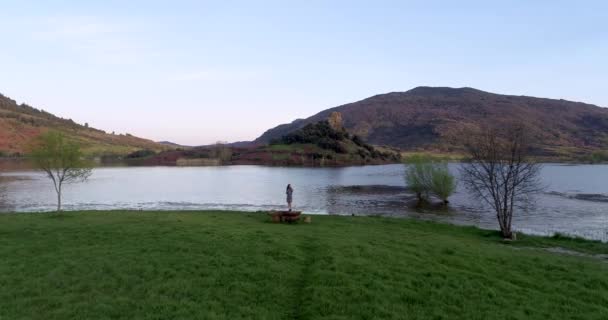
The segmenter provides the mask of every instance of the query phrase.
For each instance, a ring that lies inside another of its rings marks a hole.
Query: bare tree
[[[529,158],[529,146],[525,128],[518,126],[512,126],[501,132],[490,129],[473,130],[461,136],[466,137],[465,146],[470,160],[461,167],[462,181],[473,196],[484,201],[492,207],[496,213],[501,233],[504,238],[514,239],[511,224],[515,208],[525,208],[534,194],[542,190],[539,179],[541,165]]]
[[[91,174],[92,170],[84,160],[79,146],[75,143],[67,139],[63,133],[50,131],[41,135],[35,140],[31,156],[34,163],[38,168],[46,174],[48,178],[52,180],[54,188],[57,194],[57,211],[61,211],[62,199],[62,190],[63,184],[82,181],[86,180]]]

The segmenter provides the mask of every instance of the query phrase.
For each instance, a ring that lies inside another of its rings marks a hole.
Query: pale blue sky
[[[17,100],[107,131],[126,132],[156,140],[169,140],[184,144],[203,144],[221,140],[253,140],[268,128],[332,107],[389,91],[404,91],[420,85],[461,87],[468,86],[499,93],[520,94],[582,101],[608,107],[608,1],[329,1],[22,1],[0,1],[0,92]]]

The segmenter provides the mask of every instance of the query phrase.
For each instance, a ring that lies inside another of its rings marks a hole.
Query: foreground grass
[[[379,218],[314,216],[312,224],[277,225],[269,223],[264,215],[248,213],[207,212],[81,212],[60,214],[28,214],[0,215],[0,319],[357,319],[608,319],[608,265],[596,259],[559,255],[528,248],[542,246],[559,246],[594,253],[608,253],[604,244],[564,239],[525,237],[515,245],[502,244],[495,232],[410,220]]]

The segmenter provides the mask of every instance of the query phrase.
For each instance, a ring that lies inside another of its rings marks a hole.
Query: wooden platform
[[[273,222],[277,223],[282,222],[287,222],[289,223],[294,222],[299,220],[301,216],[301,211],[272,211],[268,213],[271,217]]]

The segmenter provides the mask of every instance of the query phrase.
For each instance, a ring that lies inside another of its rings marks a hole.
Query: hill
[[[260,146],[250,149],[246,152],[239,152],[234,154],[233,160],[234,164],[261,164],[311,166],[336,166],[393,163],[401,161],[399,153],[394,151],[375,147],[364,142],[361,138],[346,131],[342,126],[341,115],[337,112],[333,112],[328,119],[304,126],[304,127],[272,141],[269,146]]]
[[[0,94],[0,155],[19,155],[27,152],[27,147],[32,138],[49,129],[62,131],[81,144],[86,154],[95,155],[123,155],[140,149],[161,150],[166,147],[149,140],[136,137],[129,134],[110,134],[100,130],[76,123],[70,119],[64,119],[42,110],[37,109],[25,104],[18,104],[13,100]]]
[[[584,103],[542,98],[496,94],[470,88],[418,87],[405,92],[395,92],[378,95],[356,102],[347,104],[326,110],[306,119],[299,119],[289,124],[284,124],[267,131],[254,142],[259,143],[266,143],[326,118],[333,112],[340,112],[343,116],[345,128],[371,144],[395,147],[407,150],[433,150],[445,152],[455,151],[459,148],[448,143],[447,138],[453,131],[470,125],[479,126],[483,125],[498,128],[510,123],[524,123],[530,128],[538,155],[555,157],[566,157],[579,156],[595,151],[605,149],[608,145],[608,109]]]
[[[327,119],[313,124],[309,124],[300,129],[274,140],[268,145],[248,145],[241,147],[236,144],[218,144],[187,149],[166,151],[158,154],[136,159],[139,163],[146,165],[185,165],[192,166],[225,165],[229,164],[238,165],[266,165],[289,166],[337,166],[393,163],[400,162],[400,154],[391,149],[375,147],[365,143],[358,137],[347,132],[342,126],[340,113],[335,112]]]
[[[157,141],[157,143],[171,148],[191,148],[191,146],[187,146],[176,143],[169,141]]]

